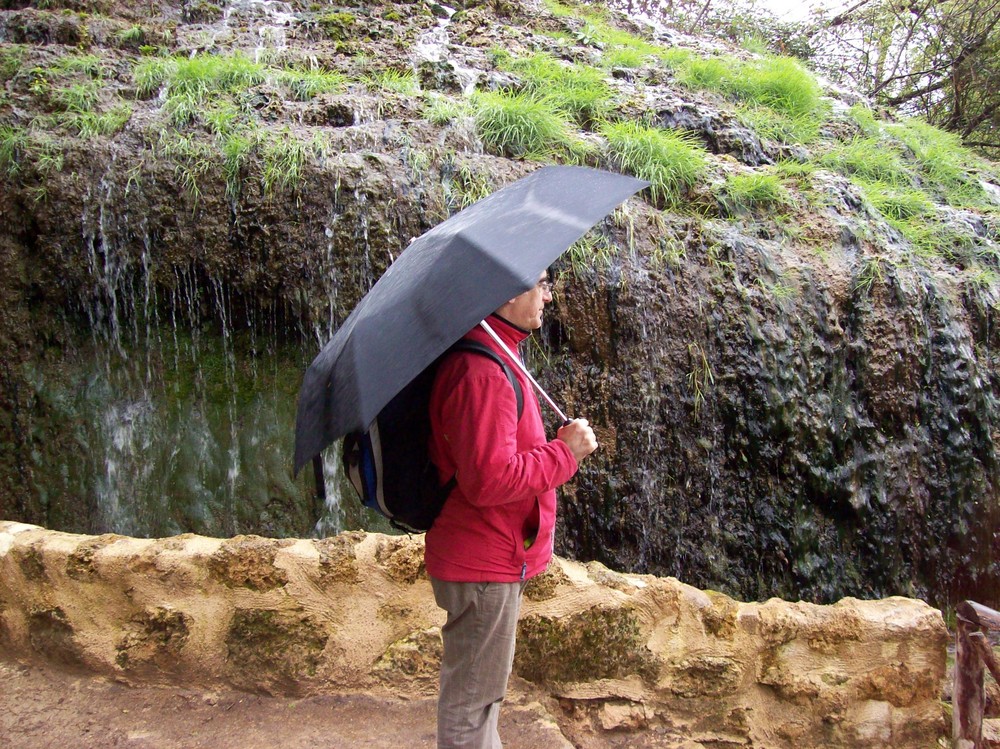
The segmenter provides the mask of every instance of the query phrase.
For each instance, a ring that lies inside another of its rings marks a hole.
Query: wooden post
[[[956,654],[953,693],[952,697],[953,711],[953,740],[955,749],[980,749],[982,742],[982,723],[985,706],[985,692],[983,687],[984,665],[980,657],[979,650],[970,639],[970,635],[978,633],[979,625],[964,618],[959,614],[956,619]]]
[[[956,606],[956,655],[953,696],[953,749],[982,749],[982,726],[985,707],[984,672],[987,666],[994,678],[1000,681],[1000,670],[989,644],[981,630],[984,625],[992,629],[1000,629],[1000,613],[968,600]]]

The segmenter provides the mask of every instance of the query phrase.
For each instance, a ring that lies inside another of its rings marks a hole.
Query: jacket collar
[[[530,335],[530,331],[528,331],[515,325],[499,315],[492,313],[487,317],[486,321],[505,343],[516,349],[518,345]]]

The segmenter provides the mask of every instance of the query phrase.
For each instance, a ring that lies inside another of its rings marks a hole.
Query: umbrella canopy
[[[295,471],[338,438],[350,432],[364,431],[393,397],[476,324],[508,300],[532,288],[542,271],[613,208],[649,183],[634,178],[583,167],[555,166],[542,168],[456,214],[412,242],[369,291],[307,369],[300,392],[296,428]]]

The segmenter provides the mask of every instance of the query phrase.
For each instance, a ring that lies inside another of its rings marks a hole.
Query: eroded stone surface
[[[594,563],[584,565],[557,558],[524,599],[514,678],[532,681],[568,740],[580,747],[851,747],[928,747],[947,731],[939,701],[945,674],[946,631],[940,612],[919,601],[901,598],[872,601],[845,599],[831,606],[784,602],[742,603],[717,593],[697,590],[672,578],[619,574]],[[84,537],[0,521],[0,646],[13,657],[87,668],[126,682],[228,687],[279,695],[333,694],[386,689],[398,696],[426,697],[435,691],[443,614],[436,607],[422,561],[422,538],[352,532],[327,540],[214,539],[190,535],[169,539]]]

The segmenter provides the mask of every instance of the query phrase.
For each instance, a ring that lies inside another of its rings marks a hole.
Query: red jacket
[[[547,441],[537,396],[524,374],[510,362],[523,391],[524,410],[518,421],[515,391],[500,366],[488,357],[473,352],[457,352],[445,357],[437,373],[430,401],[431,434],[429,451],[443,483],[455,476],[458,483],[426,536],[425,559],[429,574],[441,580],[457,582],[517,582],[542,572],[551,559],[556,508],[556,489],[577,471],[577,463],[567,444],[560,440]],[[487,320],[513,352],[528,333],[493,315]],[[464,336],[484,343],[508,358],[479,326]],[[526,551],[524,541],[534,534],[536,538]]]

